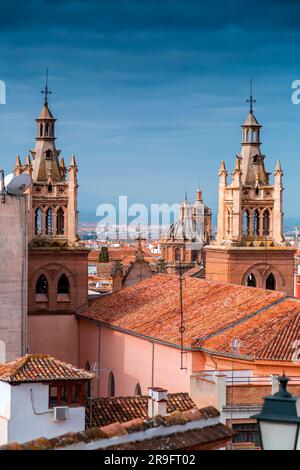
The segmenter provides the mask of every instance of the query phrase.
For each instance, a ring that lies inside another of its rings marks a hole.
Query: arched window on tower
[[[46,123],[46,135],[48,138],[50,134],[49,129],[49,123]]]
[[[63,273],[59,279],[57,287],[57,293],[60,294],[69,294],[69,281],[66,275],[64,274]]]
[[[227,234],[230,235],[232,234],[232,211],[230,207],[227,210]]]
[[[256,130],[253,130],[252,133],[252,142],[256,142],[257,140],[257,134]]]
[[[46,235],[51,236],[52,234],[52,210],[53,209],[49,208],[46,213]]]
[[[43,137],[43,125],[41,122],[40,127],[40,137]]]
[[[247,286],[254,287],[256,287],[256,279],[253,273],[250,273],[247,278]]]
[[[260,215],[258,210],[255,210],[253,216],[253,233],[255,236],[259,236],[260,228]]]
[[[249,129],[247,129],[246,134],[246,142],[249,142],[250,138],[250,134]]]
[[[175,261],[180,262],[181,260],[180,248],[175,248]]]
[[[142,394],[141,387],[139,383],[137,383],[135,387],[134,394],[136,396],[141,396]]]
[[[266,289],[271,290],[276,290],[276,281],[274,276],[272,272],[268,275],[268,276],[266,280]]]
[[[115,381],[114,374],[111,372],[110,372],[108,380],[108,397],[114,397],[115,395]]]
[[[266,209],[263,214],[263,234],[264,236],[268,236],[270,233],[270,213],[268,209]]]
[[[64,235],[64,212],[62,208],[59,208],[57,212],[57,235]]]
[[[247,209],[244,211],[243,218],[243,231],[244,235],[250,235],[250,215],[248,210]]]
[[[42,231],[42,210],[41,208],[37,208],[35,212],[35,234],[37,235],[41,235]]]
[[[44,276],[46,275],[41,274],[38,279],[36,285],[36,294],[48,294],[48,282],[46,277]]]

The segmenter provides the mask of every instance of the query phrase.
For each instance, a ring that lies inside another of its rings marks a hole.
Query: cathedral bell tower
[[[261,151],[261,126],[253,112],[253,105],[254,101],[251,91],[249,112],[245,121],[242,125],[242,145],[240,153],[236,156],[230,182],[228,182],[228,173],[223,159],[219,171],[219,191],[218,228],[216,242],[205,248],[206,254],[206,279],[222,280],[226,282],[279,290],[286,292],[290,295],[294,295],[293,282],[294,275],[293,268],[294,249],[285,242],[283,231],[283,219],[282,196],[283,189],[281,163],[277,162],[274,174],[274,183],[270,184],[270,175],[265,168],[265,156]]]
[[[74,364],[77,364],[77,323],[74,312],[88,304],[88,290],[87,279],[88,273],[87,250],[80,245],[78,234],[78,211],[77,204],[78,182],[77,177],[78,169],[74,154],[70,159],[70,166],[66,167],[64,158],[56,147],[55,127],[56,121],[49,107],[48,98],[51,93],[48,89],[48,79],[43,94],[44,92],[44,102],[39,116],[36,120],[36,139],[35,146],[26,157],[24,165],[18,155],[14,168],[15,175],[26,173],[31,175],[33,183],[27,191],[28,198],[28,241],[28,352],[48,353]],[[65,343],[66,334],[75,338],[72,342]]]

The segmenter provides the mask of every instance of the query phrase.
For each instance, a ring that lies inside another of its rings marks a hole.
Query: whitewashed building
[[[77,432],[85,430],[85,410],[84,401],[89,389],[90,382],[94,374],[56,359],[48,355],[37,354],[33,355],[27,355],[13,362],[0,364],[0,446],[13,442],[20,443],[40,437],[51,438],[70,432]]]

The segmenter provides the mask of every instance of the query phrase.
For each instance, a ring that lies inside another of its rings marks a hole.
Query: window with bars
[[[233,423],[232,425],[232,429],[238,433],[233,437],[233,443],[253,442],[256,446],[260,446],[260,439],[259,434],[258,427],[257,423],[253,422],[254,423]]]

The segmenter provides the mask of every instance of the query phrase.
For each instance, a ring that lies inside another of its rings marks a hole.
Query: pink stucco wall
[[[64,315],[60,314],[53,315],[49,314],[30,314],[28,317],[28,352],[33,353],[40,353],[49,354],[58,359],[60,359],[76,366],[78,365],[78,321],[75,315],[69,314]]]
[[[152,385],[152,359],[154,346],[154,378],[153,385],[165,388],[170,392],[190,392],[190,377],[193,367],[202,365],[199,353],[187,352],[184,356],[184,362],[187,368],[183,370],[180,369],[180,349],[174,348],[156,343],[102,326],[83,320],[79,320],[79,366],[85,367],[87,360],[90,364],[95,363],[100,363],[100,372],[98,378],[93,381],[92,388],[92,396],[107,396],[108,390],[108,380],[110,372],[114,373],[116,392],[116,396],[128,396],[134,394],[136,384],[140,383],[142,394],[146,394],[148,387]],[[196,354],[198,358],[192,357]]]

